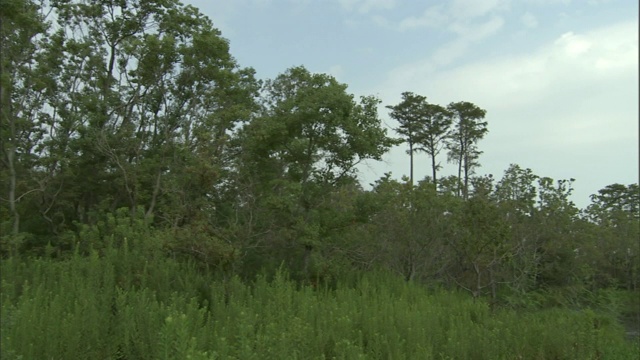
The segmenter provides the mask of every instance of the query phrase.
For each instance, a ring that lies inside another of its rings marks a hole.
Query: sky
[[[492,174],[499,180],[511,163],[530,169],[537,175],[557,179],[575,178],[572,201],[582,209],[590,203],[590,195],[612,183],[630,184],[639,182],[639,117],[638,0],[632,0],[308,0],[184,0],[209,17],[230,43],[230,51],[241,67],[253,67],[259,79],[272,79],[293,66],[304,65],[310,72],[331,74],[339,81],[348,85],[348,91],[356,96],[375,94],[382,102],[378,113],[392,136],[398,124],[390,118],[385,106],[400,103],[402,92],[410,91],[427,97],[428,102],[446,106],[450,102],[469,101],[486,110],[489,133],[478,145],[482,152],[478,175]],[[397,179],[409,174],[409,159],[405,144],[392,149],[381,162],[369,160],[358,169],[365,188],[389,171]],[[428,155],[419,153],[415,160],[415,178],[419,180],[431,173]],[[456,164],[447,164],[444,151],[439,157],[443,167],[438,176],[456,174]]]

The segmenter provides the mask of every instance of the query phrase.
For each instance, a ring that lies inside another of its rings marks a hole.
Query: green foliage
[[[312,74],[303,67],[296,67],[288,70],[272,81],[267,81],[264,90],[266,94],[264,115],[251,122],[244,130],[244,146],[250,156],[248,160],[256,162],[268,172],[275,171],[276,180],[281,177],[305,185],[310,182],[335,184],[353,176],[354,166],[364,159],[379,159],[394,142],[386,136],[386,130],[382,128],[376,110],[379,100],[372,97],[362,97],[358,103],[346,91],[347,86],[336,81],[333,77],[323,74]]]
[[[344,220],[335,218],[339,211],[330,208],[337,194],[357,187],[356,165],[367,159],[380,159],[393,143],[386,133],[377,114],[378,99],[371,97],[361,97],[358,102],[347,91],[347,86],[338,82],[331,76],[324,74],[313,74],[303,67],[295,67],[265,83],[263,103],[264,107],[262,113],[243,127],[239,135],[239,142],[242,153],[237,165],[240,174],[238,195],[244,199],[236,205],[236,212],[242,219],[242,226],[250,227],[251,232],[265,234],[260,240],[251,240],[252,245],[262,239],[262,248],[270,249],[270,253],[253,257],[254,267],[268,266],[272,269],[282,261],[286,261],[295,276],[310,278],[324,255],[332,252],[331,239],[339,228],[344,226]],[[268,262],[269,256],[276,259]]]
[[[447,106],[447,110],[452,114],[453,120],[453,129],[451,135],[451,141],[447,143],[448,155],[448,160],[458,164],[458,180],[462,186],[458,188],[458,195],[467,200],[469,193],[469,180],[475,169],[479,166],[478,159],[482,152],[478,150],[477,143],[485,136],[488,131],[486,121],[482,121],[486,114],[486,110],[482,109],[474,104],[466,101],[451,103]]]
[[[432,175],[432,179],[435,185],[437,178],[436,174],[440,166],[436,161],[436,157],[445,145],[449,135],[453,114],[443,107],[436,104],[430,104],[426,101],[426,97],[414,94],[410,92],[404,92],[402,95],[402,102],[394,106],[386,106],[391,110],[390,116],[398,122],[400,126],[394,130],[402,136],[409,146],[408,152],[411,158],[410,181],[413,185],[413,153],[419,151],[423,151],[431,156]]]
[[[416,186],[412,186],[409,179],[403,182],[394,181],[388,176],[377,181],[369,197],[371,222],[366,225],[369,232],[362,235],[366,244],[359,253],[367,252],[378,266],[393,270],[408,280],[431,281],[438,281],[438,271],[447,261],[447,242],[454,234],[454,228],[449,226],[451,222],[450,213],[460,205],[459,200],[451,196],[438,195],[430,181],[421,182]]]
[[[502,178],[496,186],[494,196],[497,202],[499,202],[501,207],[505,208],[509,215],[519,217],[533,215],[537,193],[537,188],[535,182],[539,177],[533,173],[531,169],[522,169],[518,164],[511,164],[504,174]]]
[[[357,180],[357,166],[368,159],[380,160],[400,140],[390,138],[377,113],[380,100],[369,95],[358,99],[331,75],[312,73],[300,65],[261,83],[251,68],[240,68],[229,51],[229,43],[202,13],[175,0],[78,1],[3,0],[0,15],[0,234],[0,254],[3,258],[2,309],[3,357],[46,358],[55,356],[89,358],[283,358],[306,358],[503,358],[506,353],[525,358],[571,358],[564,342],[588,346],[570,350],[586,358],[596,358],[608,346],[602,335],[587,331],[603,312],[638,328],[637,294],[640,289],[640,194],[637,184],[611,184],[592,196],[592,204],[582,212],[570,201],[573,179],[557,181],[513,164],[495,184],[492,175],[474,176],[481,152],[477,144],[487,133],[486,111],[469,102],[450,103],[446,108],[427,102],[425,97],[406,92],[401,103],[387,107],[401,126],[396,130],[409,144],[411,154],[422,150],[431,156],[432,176],[414,183],[413,175],[398,182],[387,174],[366,191]],[[458,168],[458,174],[438,180],[436,156],[444,147]],[[544,309],[543,315],[502,312],[500,306],[516,311]],[[528,328],[553,334],[553,338],[534,338]],[[524,330],[514,324],[521,315],[531,324]],[[402,277],[405,283],[386,277],[389,272]],[[574,333],[555,334],[563,326]],[[447,289],[434,295],[426,288]],[[589,307],[599,314],[580,313]],[[360,270],[371,273],[359,280]]]
[[[8,12],[10,22],[3,22],[2,100],[8,121],[2,121],[3,168],[1,180],[9,195],[8,214],[13,218],[12,233],[29,232],[37,235],[39,241],[30,247],[44,246],[54,235],[76,230],[76,223],[94,225],[102,213],[128,206],[133,216],[141,205],[146,216],[167,227],[191,223],[203,210],[221,197],[212,196],[229,177],[230,134],[258,108],[255,101],[258,89],[252,69],[240,69],[229,53],[228,43],[210,21],[195,8],[175,1],[144,1],[102,2],[55,1],[50,4],[11,0],[9,9],[24,8],[24,12]]]
[[[594,247],[600,252],[599,256],[594,256],[601,271],[594,277],[599,286],[618,286],[638,290],[640,282],[640,245],[637,240],[640,236],[640,191],[637,183],[626,186],[619,184],[612,184],[602,189],[596,194],[592,195],[592,204],[583,212],[583,216],[592,224],[598,225],[593,227],[594,239]]]
[[[631,358],[637,344],[624,340],[621,327],[608,316],[591,311],[552,310],[528,312],[501,310],[492,312],[486,302],[473,299],[461,293],[438,290],[434,292],[384,273],[366,275],[350,284],[340,282],[335,290],[299,287],[281,271],[270,281],[261,276],[250,284],[240,282],[236,277],[222,282],[188,264],[163,257],[148,259],[140,251],[110,248],[101,257],[96,251],[87,257],[76,255],[64,261],[8,259],[2,263],[2,358],[75,358],[200,359],[236,358],[246,359],[329,358],[382,358],[521,359],[556,358],[597,359],[604,355],[613,358]]]

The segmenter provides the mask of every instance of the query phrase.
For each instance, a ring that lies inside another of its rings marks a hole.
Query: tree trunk
[[[12,235],[15,236],[18,234],[19,230],[20,216],[16,206],[16,173],[14,160],[15,156],[15,145],[12,143],[10,146],[9,152],[7,155],[8,162],[10,174],[9,202],[10,207],[10,211],[13,216]],[[15,130],[14,121],[12,120],[10,124],[12,135],[12,139],[15,134]]]
[[[468,191],[469,171],[469,155],[467,152],[464,156],[464,172],[463,193],[463,199],[466,200],[468,199]]]
[[[153,191],[150,205],[145,215],[145,220],[148,220],[153,214],[159,192],[160,191],[161,179],[162,170],[160,169],[158,172],[155,185]]]
[[[489,269],[489,278],[491,290],[491,296],[492,302],[495,302],[497,299],[497,285],[495,281],[494,276],[493,269]]]
[[[410,142],[409,144],[410,150],[409,148],[410,160],[410,183],[411,187],[413,187],[414,181],[414,164],[413,153],[414,155],[413,147],[413,143]]]
[[[463,154],[464,149],[461,145],[460,152],[460,153],[458,161],[458,175],[457,192],[457,196],[460,197],[461,195],[461,188],[462,174]]]
[[[431,155],[432,161],[432,175],[434,187],[434,188],[437,192],[437,183],[436,172],[437,172],[435,155],[432,151],[432,157]]]
[[[482,293],[482,288],[481,276],[481,272],[480,268],[476,262],[474,262],[473,265],[476,277],[476,285],[474,290],[473,293],[474,300],[479,297]]]

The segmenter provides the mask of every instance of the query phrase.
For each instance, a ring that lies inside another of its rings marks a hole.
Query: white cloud
[[[391,72],[386,83],[380,87],[397,91],[413,79],[412,83],[429,85],[422,90],[453,95],[474,97],[491,107],[504,107],[521,106],[566,87],[581,89],[590,84],[613,77],[618,78],[621,74],[632,75],[637,73],[638,59],[638,42],[637,23],[625,23],[581,34],[567,33],[558,36],[555,41],[530,53],[482,61],[472,61],[462,66],[443,72],[437,72],[433,57],[411,64],[398,67]],[[574,94],[566,95],[574,100],[578,96]],[[442,53],[454,52],[445,48]]]
[[[591,48],[591,43],[587,36],[581,35],[577,35],[572,32],[568,32],[563,34],[555,41],[555,45],[557,45],[567,56],[574,57],[582,55],[586,52]]]
[[[463,18],[464,19],[457,18],[451,14],[446,14],[441,6],[434,6],[426,9],[422,15],[418,17],[410,17],[406,18],[399,23],[398,27],[401,31],[424,27],[433,27],[444,28],[455,35],[455,39],[436,49],[430,60],[432,66],[441,66],[449,64],[463,56],[471,45],[491,36],[495,34],[503,28],[505,21],[501,16],[495,15],[486,20]],[[482,9],[494,8],[500,1],[483,0],[486,4]],[[476,10],[470,13],[477,14],[486,14],[488,10],[484,11]],[[378,19],[378,24],[382,25],[380,19]],[[383,25],[390,26],[388,22]]]
[[[480,146],[484,150],[482,171],[499,175],[512,161],[530,167],[544,175],[558,178],[575,177],[585,183],[581,198],[596,190],[588,187],[589,183],[607,184],[604,174],[594,174],[593,166],[605,168],[613,163],[628,164],[629,174],[636,174],[638,130],[638,22],[633,21],[596,29],[588,32],[570,32],[558,35],[555,40],[527,53],[488,59],[470,59],[466,64],[441,72],[432,58],[395,68],[378,88],[381,98],[397,100],[402,91],[412,91],[428,97],[429,101],[445,105],[453,101],[470,101],[488,110],[489,134]],[[401,149],[388,158],[398,166],[404,164],[405,158]],[[547,173],[558,169],[566,169],[561,173]],[[590,158],[605,162],[595,164]]]
[[[448,28],[455,32],[463,32],[469,29],[476,30],[478,26],[474,26],[474,22],[481,18],[494,14],[493,20],[502,18],[494,15],[509,8],[509,0],[455,0],[450,3],[448,7],[442,5],[429,6],[420,16],[410,16],[403,19],[399,22],[397,28],[401,31],[410,30],[427,27],[444,27],[449,24]]]
[[[486,21],[478,24],[468,24],[454,23],[449,28],[452,32],[456,34],[457,38],[436,49],[429,61],[431,66],[438,67],[447,65],[458,59],[462,58],[467,52],[470,46],[483,40],[497,33],[504,26],[504,20],[500,17],[496,16]]]

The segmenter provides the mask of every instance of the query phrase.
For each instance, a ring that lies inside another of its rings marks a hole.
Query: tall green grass
[[[548,310],[532,312],[505,310],[492,311],[484,301],[473,299],[462,293],[429,290],[383,273],[365,275],[354,284],[339,283],[334,287],[317,289],[298,285],[281,272],[273,278],[260,277],[250,283],[234,278],[225,281],[194,266],[165,256],[134,251],[126,243],[119,248],[109,247],[100,253],[91,251],[89,256],[75,255],[66,260],[8,258],[1,264],[1,359],[498,359],[637,359],[638,344],[625,340],[623,330],[612,318],[589,311]]]

